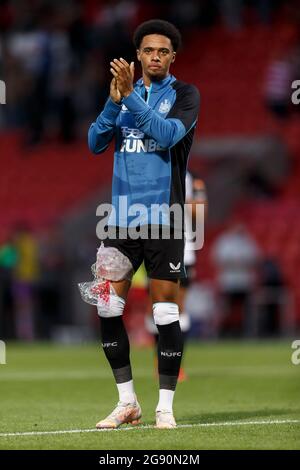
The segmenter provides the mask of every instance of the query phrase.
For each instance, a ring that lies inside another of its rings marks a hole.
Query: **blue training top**
[[[150,216],[151,209],[164,204],[168,207],[177,202],[183,207],[185,200],[185,176],[189,152],[191,147],[199,109],[200,98],[198,90],[194,85],[184,83],[178,80],[172,75],[168,75],[165,79],[157,82],[152,82],[148,94],[141,78],[135,83],[134,90],[127,98],[123,98],[120,104],[114,103],[109,97],[102,112],[91,126],[88,133],[88,142],[90,150],[96,154],[103,153],[108,147],[111,141],[115,136],[115,146],[112,191],[112,204],[115,210],[116,218],[111,214],[108,224],[124,227],[154,223]],[[166,212],[162,211],[159,215],[159,224],[173,224]],[[132,207],[133,204],[144,204],[146,212],[137,206]],[[140,217],[135,217],[139,211]]]

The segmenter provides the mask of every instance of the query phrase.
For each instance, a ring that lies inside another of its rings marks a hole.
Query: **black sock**
[[[155,352],[157,359],[159,356],[159,334],[153,334],[153,336],[155,344]],[[188,333],[189,332],[182,332],[182,337],[183,351],[185,348],[185,344],[187,339]],[[182,358],[183,360],[183,357]]]
[[[164,389],[175,390],[181,362],[183,351],[183,338],[179,322],[177,321],[167,325],[157,325],[159,333],[158,350],[158,367],[160,387]]]
[[[121,383],[132,380],[132,376],[129,352],[130,354],[130,349],[128,337],[123,321],[122,316],[116,316],[118,317],[107,318],[101,317],[101,336],[103,349],[107,359],[113,371],[116,382]]]

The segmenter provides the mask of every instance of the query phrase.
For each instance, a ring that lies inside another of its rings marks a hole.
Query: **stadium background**
[[[132,32],[141,21],[156,17],[172,21],[182,30],[184,47],[178,54],[172,73],[179,78],[197,85],[201,94],[201,110],[189,167],[206,182],[209,206],[205,229],[205,247],[197,253],[197,276],[188,298],[192,322],[190,334],[194,347],[206,340],[247,337],[281,341],[287,337],[283,355],[289,363],[290,341],[300,335],[300,293],[299,288],[300,262],[300,164],[300,107],[291,103],[292,81],[300,78],[300,6],[298,1],[234,0],[139,1],[135,0],[79,1],[1,0],[0,5],[0,79],[6,82],[6,104],[0,107],[0,339],[29,342],[24,351],[35,352],[29,341],[51,340],[61,354],[61,344],[81,345],[99,338],[99,323],[95,310],[81,301],[77,287],[78,282],[91,279],[90,267],[94,261],[98,244],[95,233],[97,221],[96,206],[109,200],[112,165],[112,149],[99,157],[92,156],[86,145],[87,128],[99,113],[108,93],[109,59],[122,56],[130,60],[136,56],[130,40]],[[222,313],[223,306],[213,254],[215,243],[226,231],[243,226],[261,253],[255,267],[256,279],[246,308],[252,324],[246,330],[242,328],[244,311],[238,304],[224,320]],[[150,345],[152,340],[144,329],[144,314],[149,310],[144,278],[136,281],[125,316],[132,343],[138,347]],[[265,351],[263,342],[256,346],[257,358],[251,366],[256,367]],[[12,349],[12,356],[20,360],[22,354],[16,343],[8,343]],[[219,353],[229,362],[232,358],[226,347]],[[254,412],[239,417],[256,416]],[[269,352],[269,364],[273,353]]]

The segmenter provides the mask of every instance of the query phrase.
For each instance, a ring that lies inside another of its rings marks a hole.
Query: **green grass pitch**
[[[117,401],[117,395],[111,372],[99,345],[63,346],[44,344],[30,345],[7,343],[7,365],[0,365],[0,449],[167,449],[300,449],[300,367],[291,363],[291,341],[276,342],[234,342],[194,343],[187,346],[184,362],[190,380],[178,385],[174,405],[178,428],[174,430],[157,430],[153,427],[158,385],[153,372],[153,351],[149,349],[132,349],[132,362],[136,391],[143,410],[143,427],[126,426],[114,431],[94,431],[94,424],[111,412]]]

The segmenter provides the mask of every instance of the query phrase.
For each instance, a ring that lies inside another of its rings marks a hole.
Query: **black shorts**
[[[128,229],[117,227],[116,233],[116,237],[109,236],[108,238],[102,240],[105,247],[114,247],[130,259],[135,272],[139,268],[143,261],[149,278],[156,279],[175,280],[187,277],[183,261],[184,259],[184,235],[182,234],[181,238],[175,238],[175,234],[171,231],[169,239],[163,239],[160,232],[158,240],[151,237],[150,229],[148,227],[148,239],[141,238],[133,239],[128,235]]]

